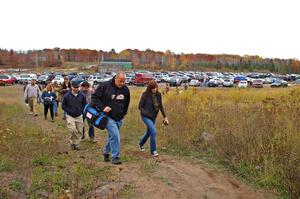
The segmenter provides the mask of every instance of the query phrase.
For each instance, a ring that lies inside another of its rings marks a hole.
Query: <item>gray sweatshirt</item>
[[[31,97],[39,97],[41,96],[41,92],[38,86],[38,85],[35,84],[33,87],[31,84],[28,84],[26,87],[24,94],[24,97],[25,99]]]

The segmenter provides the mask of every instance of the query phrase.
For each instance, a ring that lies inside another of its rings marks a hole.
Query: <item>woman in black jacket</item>
[[[167,126],[169,122],[164,111],[164,109],[162,103],[162,96],[160,92],[158,92],[158,86],[155,80],[151,80],[148,84],[146,91],[143,93],[139,103],[139,108],[141,115],[141,117],[147,128],[147,130],[141,139],[139,143],[140,150],[144,151],[145,150],[144,145],[147,141],[150,136],[150,153],[154,156],[158,156],[158,154],[156,148],[156,136],[157,132],[155,127],[155,123],[159,110],[160,110],[164,118],[163,123]]]

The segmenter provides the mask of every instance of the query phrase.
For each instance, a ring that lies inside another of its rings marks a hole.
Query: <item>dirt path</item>
[[[121,174],[120,181],[133,185],[136,191],[136,198],[154,199],[169,198],[175,198],[220,199],[256,199],[263,198],[262,194],[256,192],[239,182],[233,178],[217,172],[213,172],[197,163],[189,162],[191,161],[178,160],[171,156],[164,155],[156,159],[149,160],[154,166],[149,172],[143,173],[143,165],[136,163],[131,163],[120,166],[121,170]],[[144,152],[139,152],[134,155],[138,155],[148,161],[150,157],[142,154]]]

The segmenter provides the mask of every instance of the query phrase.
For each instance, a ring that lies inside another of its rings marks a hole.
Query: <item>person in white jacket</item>
[[[39,100],[41,96],[41,92],[38,85],[36,83],[36,79],[32,79],[30,84],[27,85],[25,89],[24,96],[24,98],[28,103],[30,110],[30,114],[33,114],[34,116],[38,116],[38,113],[34,111],[34,107],[36,106],[38,98]]]

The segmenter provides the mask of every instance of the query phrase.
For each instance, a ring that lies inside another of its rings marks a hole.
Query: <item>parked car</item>
[[[201,85],[199,81],[195,79],[194,79],[189,82],[189,86],[195,87],[199,87]]]
[[[57,82],[58,84],[62,84],[64,82],[64,78],[60,75],[56,75],[54,79],[53,78],[52,83]]]
[[[13,77],[9,75],[3,75],[5,74],[2,75],[1,73],[0,78],[0,85],[5,85],[3,86],[8,85],[13,85],[15,82],[15,78],[13,78]]]
[[[174,86],[179,86],[183,83],[181,77],[177,76],[173,76],[175,77],[170,78],[169,83],[171,87]]]
[[[95,75],[91,75],[88,79],[88,81],[91,86],[100,84],[102,81],[101,81],[104,77],[105,76]]]
[[[252,86],[252,87],[257,88],[263,88],[263,81],[259,79],[255,79],[254,81],[253,79]]]
[[[170,78],[168,74],[164,73],[161,73],[161,82],[169,82]]]
[[[223,83],[223,87],[233,87],[234,85],[233,81],[229,79],[225,79]]]
[[[152,74],[150,73],[137,73],[136,75],[135,73],[134,81],[134,85],[141,86],[142,86],[146,85],[149,81],[153,79]]]
[[[207,86],[210,87],[217,87],[223,85],[223,82],[225,82],[221,79],[215,77],[211,79],[208,81],[208,82]]]
[[[18,80],[19,83],[22,84],[30,82],[32,79],[37,79],[37,75],[35,74],[24,74],[20,75],[20,76]]]
[[[277,80],[271,84],[271,88],[272,86],[273,88],[276,87],[288,87],[288,83],[286,81],[282,80]]]
[[[48,77],[50,76],[46,75],[42,75],[38,77],[37,82],[40,84],[46,84],[48,80]]]
[[[247,78],[244,76],[238,76],[234,77],[234,83],[236,83],[236,84],[240,82],[241,81],[247,81]]]
[[[133,85],[134,83],[134,77],[130,76],[126,76],[125,84],[128,85]]]
[[[265,84],[269,84],[273,83],[273,79],[269,77],[265,78],[263,83]]]
[[[239,88],[247,88],[248,86],[248,82],[245,80],[241,80],[240,82],[239,80],[238,87]]]

